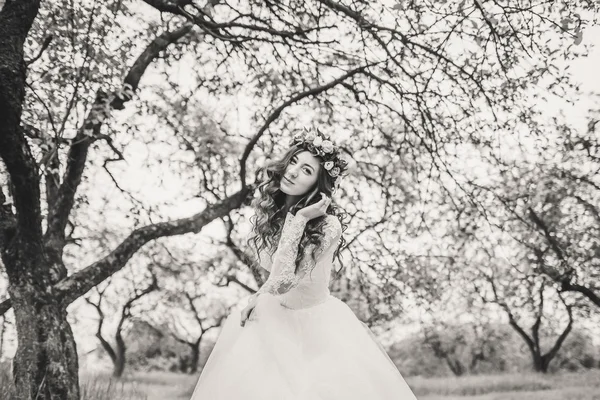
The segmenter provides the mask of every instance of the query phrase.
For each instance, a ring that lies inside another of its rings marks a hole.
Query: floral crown
[[[328,136],[322,133],[317,128],[304,128],[304,131],[295,134],[289,145],[299,145],[307,150],[323,159],[323,166],[338,186],[340,181],[343,176],[347,175],[348,163],[345,159],[341,157],[340,151],[339,147],[335,146]]]

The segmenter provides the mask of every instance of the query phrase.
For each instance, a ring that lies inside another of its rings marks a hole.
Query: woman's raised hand
[[[310,220],[311,219],[319,217],[326,214],[327,209],[331,203],[331,198],[327,197],[323,192],[320,192],[322,199],[316,203],[303,208],[296,213],[302,215]]]

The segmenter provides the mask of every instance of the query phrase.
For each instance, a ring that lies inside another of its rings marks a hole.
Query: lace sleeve
[[[311,270],[324,254],[328,252],[332,247],[337,245],[341,236],[341,227],[339,221],[335,217],[328,219],[324,229],[324,236],[320,245],[315,254],[315,262],[311,257],[313,245],[305,247],[305,257],[302,258],[299,270],[299,274],[295,274],[295,263],[298,253],[298,247],[308,219],[301,215],[295,215],[289,214],[284,225],[278,247],[274,255],[271,270],[271,274],[265,283],[256,294],[269,293],[276,295],[285,293],[290,290],[298,284],[299,280],[303,275]]]

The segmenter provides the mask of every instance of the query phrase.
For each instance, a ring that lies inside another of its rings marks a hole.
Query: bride
[[[343,242],[342,227],[336,207],[329,197],[348,167],[336,146],[318,131],[310,130],[295,136],[283,158],[263,168],[267,178],[257,186],[260,196],[252,202],[257,214],[252,217],[254,235],[248,241],[255,252],[259,265],[270,272],[268,279],[256,294],[249,297],[246,306],[229,315],[192,394],[191,400],[411,400],[417,399],[395,366],[369,330],[342,301],[330,294],[329,283],[333,260]]]

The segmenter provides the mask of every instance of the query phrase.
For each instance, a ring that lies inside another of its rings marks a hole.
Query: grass
[[[419,400],[455,400],[468,398],[470,400],[565,400],[600,400],[600,369],[582,372],[553,374],[546,375],[531,373],[469,376],[462,377],[428,378],[415,377],[406,379]]]
[[[600,370],[594,370],[576,373],[565,373],[546,375],[532,373],[489,375],[467,376],[458,378],[446,377],[425,378],[421,377],[411,377],[405,378],[419,400],[596,400],[600,400]],[[140,389],[147,389],[148,400],[189,400],[193,391],[198,375],[190,376],[168,373],[139,373],[128,378],[141,384]]]
[[[116,380],[107,375],[91,375],[81,374],[80,379],[81,400],[148,400],[147,391],[148,385],[126,380]],[[9,399],[14,397],[14,388],[11,373],[10,363],[2,363],[0,366],[0,399]]]
[[[600,400],[600,369],[581,372],[543,375],[532,373],[466,376],[457,378],[449,377],[426,378],[422,377],[407,377],[406,380],[413,390],[419,400]],[[137,372],[129,373],[119,380],[114,379],[108,374],[88,374],[84,372],[80,377],[82,400],[189,400],[197,380],[198,374],[192,376],[165,372]],[[9,369],[0,367],[0,399],[10,398],[12,387]]]
[[[134,400],[148,400],[144,385],[133,382],[129,382],[125,380],[117,380],[110,377],[101,375],[87,376],[80,376],[81,400],[123,400],[127,399]]]
[[[457,396],[420,396],[417,394],[418,400],[504,400],[600,400],[600,391],[591,392],[583,388],[566,388],[564,389],[557,389],[550,391],[531,392],[529,391],[492,393],[484,395],[471,397]]]

